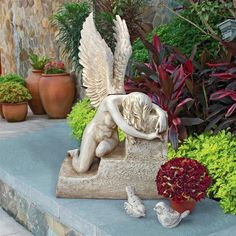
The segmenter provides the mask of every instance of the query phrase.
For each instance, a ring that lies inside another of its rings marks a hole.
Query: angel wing
[[[86,88],[86,94],[91,99],[91,103],[94,107],[98,107],[101,102],[109,93],[113,92],[112,84],[113,72],[113,55],[110,49],[99,33],[96,29],[93,19],[93,12],[87,18],[84,23],[81,32],[81,37],[79,51],[79,63],[83,66],[82,75],[83,80],[83,84]]]
[[[121,20],[120,16],[116,15],[116,20],[114,20],[114,26],[113,28],[114,32],[114,36],[117,42],[114,55],[114,60],[113,83],[113,87],[117,94],[118,93],[125,93],[124,88],[124,80],[126,69],[128,62],[129,59],[132,53],[132,49],[130,41],[130,38],[127,26],[125,20]]]
[[[114,35],[117,42],[115,52],[114,59],[110,48],[109,48],[104,40],[96,29],[93,19],[93,13],[91,13],[84,22],[82,31],[81,32],[81,37],[79,51],[79,62],[83,67],[82,76],[83,80],[83,84],[86,88],[86,94],[91,99],[91,103],[94,107],[98,107],[102,100],[109,94],[117,94],[124,93],[124,78],[127,65],[130,56],[132,52],[132,48],[130,42],[129,33],[125,21],[118,16],[116,16],[116,20],[114,20],[114,31],[115,31]]]

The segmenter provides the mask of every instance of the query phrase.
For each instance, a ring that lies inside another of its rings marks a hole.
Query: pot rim
[[[176,201],[171,198],[169,198],[169,201],[177,203],[181,203],[179,204],[186,202],[196,202],[196,200],[194,199],[188,200]]]
[[[15,103],[9,103],[3,102],[0,104],[5,105],[19,105],[28,104],[28,103],[26,100],[25,102]]]
[[[47,77],[60,76],[66,76],[71,74],[69,73],[62,73],[58,74],[42,74],[42,77]]]
[[[32,73],[38,73],[42,74],[43,70],[32,69],[32,71],[31,69]]]

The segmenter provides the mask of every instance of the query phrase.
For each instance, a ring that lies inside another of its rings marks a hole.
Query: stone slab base
[[[12,216],[18,222],[31,232],[33,235],[40,236],[79,236],[79,233],[73,229],[61,223],[60,220],[45,212],[36,204],[30,200],[26,197],[18,193],[11,187],[5,183],[0,180],[0,206]],[[1,234],[1,228],[0,230],[0,236]]]
[[[137,195],[143,199],[157,199],[161,197],[157,193],[155,180],[157,172],[160,167],[167,159],[167,144],[159,141],[160,140],[155,141],[137,140],[135,145],[126,144],[125,148],[122,144],[111,154],[104,157],[100,161],[95,161],[88,173],[78,174],[72,169],[72,158],[67,157],[62,164],[58,180],[56,192],[57,197],[72,198],[94,198],[117,199],[127,199],[127,195],[125,189],[125,187],[130,185],[135,187]]]

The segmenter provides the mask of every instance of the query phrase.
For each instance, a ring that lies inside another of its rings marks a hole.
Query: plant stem
[[[184,17],[183,16],[172,9],[167,5],[163,2],[162,3],[161,1],[160,6],[162,6],[166,8],[174,14],[180,18],[184,20],[190,24],[192,25],[199,30],[204,34],[210,36],[216,40],[220,42],[221,42],[220,36],[219,38],[214,31],[207,22],[203,22],[204,20],[200,17],[201,20],[205,26],[206,26],[210,33],[209,33],[204,30],[199,26],[188,19]],[[191,0],[189,1],[192,3],[194,3]],[[198,15],[200,14],[197,11]]]
[[[163,2],[162,3],[161,1],[160,6],[162,6],[166,8],[174,14],[180,18],[186,21],[198,29],[203,33],[207,35],[208,35],[210,34],[205,31],[200,27],[188,19],[184,17],[183,16],[172,9],[167,5]]]

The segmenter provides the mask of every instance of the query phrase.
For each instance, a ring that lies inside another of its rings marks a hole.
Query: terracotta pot
[[[2,103],[0,103],[0,115],[4,120],[4,116],[2,110]]]
[[[190,201],[176,202],[171,199],[170,198],[170,203],[172,208],[180,213],[185,212],[183,211],[189,210],[191,213],[193,209],[194,209],[195,205],[196,202],[193,200]]]
[[[20,103],[2,103],[2,109],[5,119],[9,122],[17,122],[24,121],[26,118],[28,110],[28,102],[24,102]]]
[[[39,91],[39,82],[41,78],[42,71],[40,70],[32,70],[32,72],[26,79],[26,86],[28,89],[32,97],[33,98],[29,101],[29,105],[33,113],[37,115],[41,115],[46,113],[43,107],[40,96]]]
[[[66,118],[68,113],[70,112],[73,102],[75,94],[75,82],[68,73],[65,73],[61,74],[42,74],[42,76],[39,83],[39,87],[40,95],[44,109],[50,118],[61,119]]]

